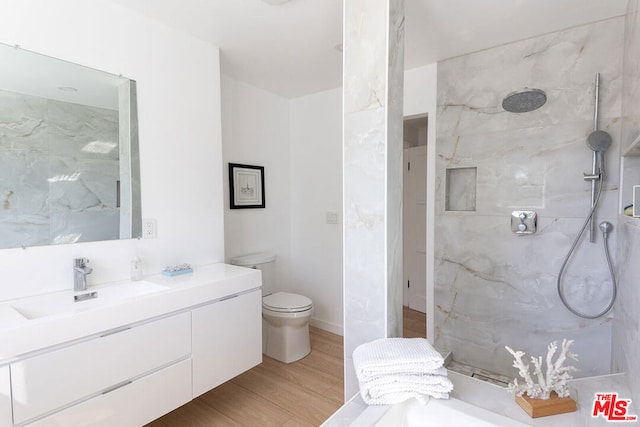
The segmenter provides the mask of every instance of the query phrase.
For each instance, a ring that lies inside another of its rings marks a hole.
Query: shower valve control
[[[511,230],[518,235],[523,235],[534,234],[537,229],[537,216],[536,212],[530,211],[513,211],[511,217]]]

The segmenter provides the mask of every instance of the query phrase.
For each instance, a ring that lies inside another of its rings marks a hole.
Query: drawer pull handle
[[[100,394],[105,395],[118,389],[128,385],[132,383],[133,381],[130,380],[113,386],[105,390]]]
[[[238,294],[234,294],[234,295],[227,296],[222,298],[219,300],[220,302],[228,300],[235,298],[239,296]]]
[[[131,327],[123,327],[105,333],[105,334],[100,335],[101,339],[103,337],[105,337],[118,333],[126,331],[131,329]]]

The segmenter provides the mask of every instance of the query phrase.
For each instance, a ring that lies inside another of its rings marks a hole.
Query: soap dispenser
[[[137,255],[135,255],[131,262],[131,280],[134,281],[138,281],[142,279],[142,262],[141,258]]]

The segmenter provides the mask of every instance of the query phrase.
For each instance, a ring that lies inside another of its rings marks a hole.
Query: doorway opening
[[[405,117],[403,124],[403,160],[404,164],[403,179],[403,305],[404,337],[426,337],[426,240],[427,158],[427,143],[428,117],[426,113],[421,115]]]

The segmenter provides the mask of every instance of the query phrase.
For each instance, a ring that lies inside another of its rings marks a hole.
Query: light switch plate
[[[329,224],[338,224],[339,222],[339,217],[337,212],[328,211],[327,213],[326,211],[326,223]]]

